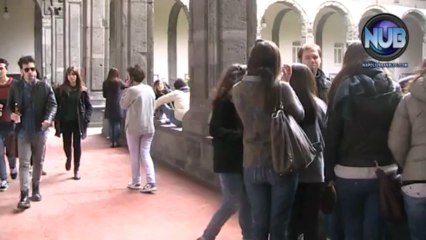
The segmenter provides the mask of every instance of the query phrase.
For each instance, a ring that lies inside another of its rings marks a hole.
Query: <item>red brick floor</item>
[[[220,195],[216,192],[162,166],[157,166],[157,174],[158,192],[152,196],[127,190],[126,186],[130,178],[130,170],[127,150],[123,148],[109,148],[109,143],[100,134],[93,134],[83,141],[83,151],[81,171],[82,179],[78,181],[72,180],[72,171],[66,172],[64,166],[64,159],[61,139],[49,136],[45,167],[47,175],[42,178],[41,189],[43,200],[37,203],[32,203],[31,208],[23,212],[16,211],[16,207],[19,197],[19,180],[10,180],[10,188],[5,192],[0,193],[0,240],[37,240],[41,239],[58,240],[134,240],[195,240],[202,232],[216,208],[220,202]],[[242,239],[235,215],[224,227],[217,239],[222,240],[233,240]]]

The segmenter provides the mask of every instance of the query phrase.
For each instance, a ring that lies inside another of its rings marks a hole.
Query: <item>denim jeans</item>
[[[341,214],[340,218],[343,222],[343,227],[345,238],[345,240],[371,240],[369,239],[379,240],[385,238],[385,220],[380,216],[379,195],[379,187],[377,179],[345,179],[337,177],[336,180],[336,188],[337,198],[339,202],[337,211]]]
[[[0,136],[0,149],[2,150],[0,154],[0,180],[7,180],[7,169],[5,159],[6,158],[4,152],[5,154],[4,148],[5,150],[4,142],[5,144],[5,138],[1,133]]]
[[[132,181],[133,184],[141,183],[141,165],[143,164],[145,168],[146,174],[147,183],[151,183],[156,184],[154,164],[150,152],[151,145],[154,135],[154,133],[145,134],[141,135],[134,135],[126,130],[126,136],[129,153],[131,161]]]
[[[46,132],[39,132],[30,136],[23,134],[18,134],[18,141],[19,169],[19,173],[20,185],[21,191],[29,190],[29,182],[30,178],[29,174],[30,164],[30,160],[32,157],[33,161],[32,182],[35,184],[39,184],[40,180],[41,172],[43,168],[44,157],[43,156],[47,137]]]
[[[167,117],[170,121],[172,123],[178,127],[182,127],[182,121],[176,119],[175,116],[174,109],[170,108],[168,105],[164,104],[160,107],[160,109]]]
[[[110,139],[112,144],[117,144],[119,140],[121,133],[121,119],[109,119],[110,129],[109,128],[109,133]]]
[[[71,160],[73,156],[74,162],[74,172],[75,172],[79,171],[81,155],[81,136],[78,122],[77,120],[75,121],[63,121],[61,124],[62,131],[63,147],[67,159]]]
[[[219,233],[222,227],[229,218],[235,213],[239,210],[239,223],[242,230],[243,239],[251,239],[250,233],[251,229],[251,220],[250,205],[247,198],[244,187],[244,182],[242,173],[219,173],[219,180],[222,193],[223,197],[222,203],[220,207],[216,212],[212,218],[203,234],[203,239],[208,240],[214,240]]]
[[[409,196],[404,193],[403,195],[404,199],[405,210],[407,215],[408,221],[409,231],[410,229],[411,240],[425,240],[426,238],[426,198],[416,198]]]
[[[286,240],[288,235],[287,230],[297,186],[298,176],[297,174],[292,174],[280,176],[272,170],[262,173],[264,175],[263,180],[259,179],[253,181],[250,176],[246,168],[245,171],[244,179],[249,200],[251,206],[253,230],[252,235],[254,240]]]

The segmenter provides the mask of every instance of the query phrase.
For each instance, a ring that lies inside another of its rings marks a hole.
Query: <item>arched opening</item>
[[[322,53],[322,65],[321,67],[324,72],[330,76],[335,74],[340,70],[347,41],[348,41],[348,32],[352,24],[350,19],[346,10],[334,5],[329,6],[323,6],[317,14],[314,23],[314,30],[315,42],[321,47]]]
[[[398,68],[395,75],[396,78],[400,78],[404,76],[415,72],[416,68],[420,65],[423,58],[423,53],[426,52],[425,48],[424,37],[426,33],[426,17],[422,14],[418,12],[413,11],[406,14],[402,18],[408,29],[409,35],[409,39],[408,46],[406,50],[400,57],[397,62],[404,63],[408,63],[409,68]]]
[[[171,85],[176,78],[189,79],[188,55],[189,29],[189,18],[188,7],[181,1],[174,1],[158,0],[154,2],[154,19],[155,23],[154,32],[154,80],[159,79],[169,82]]]
[[[306,17],[303,10],[297,6],[284,1],[280,1],[272,4],[267,8],[260,22],[260,34],[263,39],[271,40],[279,46],[281,54],[282,62],[289,63],[298,62],[297,55],[298,50],[304,42],[306,37]]]

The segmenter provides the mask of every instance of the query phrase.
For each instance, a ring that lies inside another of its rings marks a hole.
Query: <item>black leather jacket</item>
[[[33,102],[35,118],[34,117],[35,126],[41,126],[41,123],[45,120],[53,121],[57,110],[57,103],[55,99],[54,93],[50,85],[44,81],[36,79],[34,85],[32,89],[32,102]],[[25,118],[25,112],[26,107],[24,104],[24,88],[25,80],[20,79],[18,80],[14,80],[11,87],[8,98],[7,107],[11,112],[15,112],[15,104],[17,104],[19,108],[19,112],[22,114],[22,118]],[[16,131],[18,131],[21,127],[22,121],[16,125]]]

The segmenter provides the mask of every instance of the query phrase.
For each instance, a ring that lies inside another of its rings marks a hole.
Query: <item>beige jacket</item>
[[[134,135],[140,135],[147,134],[155,132],[154,123],[154,107],[155,95],[153,89],[149,86],[142,83],[137,85],[129,87],[128,89],[124,90],[122,96],[120,100],[120,105],[122,109],[126,110],[125,128],[126,132],[128,132]]]
[[[243,163],[244,167],[272,167],[271,127],[271,119],[272,113],[267,114],[264,109],[263,100],[264,99],[263,86],[260,78],[256,76],[245,76],[242,81],[238,83],[234,86],[232,91],[233,101],[236,108],[237,112],[241,119],[244,127],[243,134],[243,142],[244,146]],[[284,100],[284,109],[298,121],[304,119],[304,109],[295,93],[291,87],[287,82],[281,82],[282,96]]]
[[[402,167],[403,169],[402,177],[403,181],[426,181],[426,74],[422,77],[412,84],[410,92],[403,99],[396,110],[389,134],[388,144],[398,165]]]
[[[174,103],[175,113],[175,118],[180,121],[182,121],[185,114],[189,109],[190,107],[190,92],[184,92],[180,90],[175,90],[163,96],[162,96],[155,101],[155,110],[159,107],[164,104],[173,102]]]

